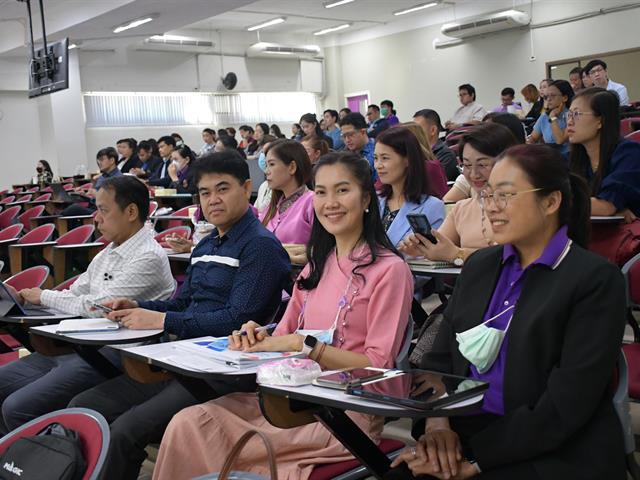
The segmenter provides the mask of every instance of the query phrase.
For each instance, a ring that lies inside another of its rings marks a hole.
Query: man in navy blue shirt
[[[181,338],[207,336],[226,336],[249,320],[267,322],[279,305],[282,290],[289,278],[290,260],[280,243],[255,217],[248,206],[252,187],[247,164],[236,151],[227,151],[205,155],[196,164],[196,178],[202,211],[208,222],[216,225],[216,229],[196,246],[191,257],[191,263],[180,295],[175,300],[138,302],[120,298],[104,304],[116,310],[108,316],[131,329],[162,329]],[[75,397],[70,404],[100,411],[111,424],[111,441],[102,478],[136,479],[146,455],[144,448],[148,443],[160,441],[164,430],[174,414],[186,407],[202,402],[203,398],[196,398],[175,380],[152,384],[141,384],[124,375],[110,380]],[[243,381],[243,376],[236,376],[225,382],[211,382],[211,399],[232,392],[255,388],[255,383]]]

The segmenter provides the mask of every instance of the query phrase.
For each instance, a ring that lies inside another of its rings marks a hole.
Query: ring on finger
[[[411,452],[413,456],[413,457],[417,457],[417,450],[414,446],[411,450]]]

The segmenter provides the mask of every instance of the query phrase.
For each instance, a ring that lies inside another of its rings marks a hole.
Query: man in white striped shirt
[[[91,303],[122,297],[151,300],[164,300],[170,297],[174,289],[174,283],[166,254],[144,226],[148,213],[149,202],[147,189],[142,182],[131,176],[123,176],[106,180],[96,197],[98,229],[111,243],[95,257],[87,269],[69,289],[61,292],[35,288],[22,290],[18,293],[24,301],[81,316],[100,316],[91,307]],[[75,395],[104,381],[104,377],[75,354],[51,357],[35,353],[0,368],[0,400],[2,404],[2,421],[0,427],[5,433],[38,416],[66,406]],[[119,358],[115,355],[112,361],[117,362]]]

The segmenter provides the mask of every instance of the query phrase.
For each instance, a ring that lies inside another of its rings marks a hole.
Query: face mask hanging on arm
[[[262,151],[259,155],[258,160],[258,164],[260,169],[264,172],[266,172],[267,166],[266,156]]]
[[[479,373],[484,374],[491,368],[498,355],[505,336],[513,317],[513,312],[504,331],[486,325],[487,324],[509,311],[514,309],[516,305],[512,305],[495,316],[476,326],[463,332],[456,334],[456,339],[459,344],[459,350],[461,354],[475,366]]]

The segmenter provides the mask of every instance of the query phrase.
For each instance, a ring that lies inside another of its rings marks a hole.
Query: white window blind
[[[177,93],[101,92],[84,94],[84,102],[87,127],[145,126],[212,125],[216,126],[279,122],[297,122],[302,114],[316,111],[316,94],[304,92],[244,93],[228,94],[202,93]]]

